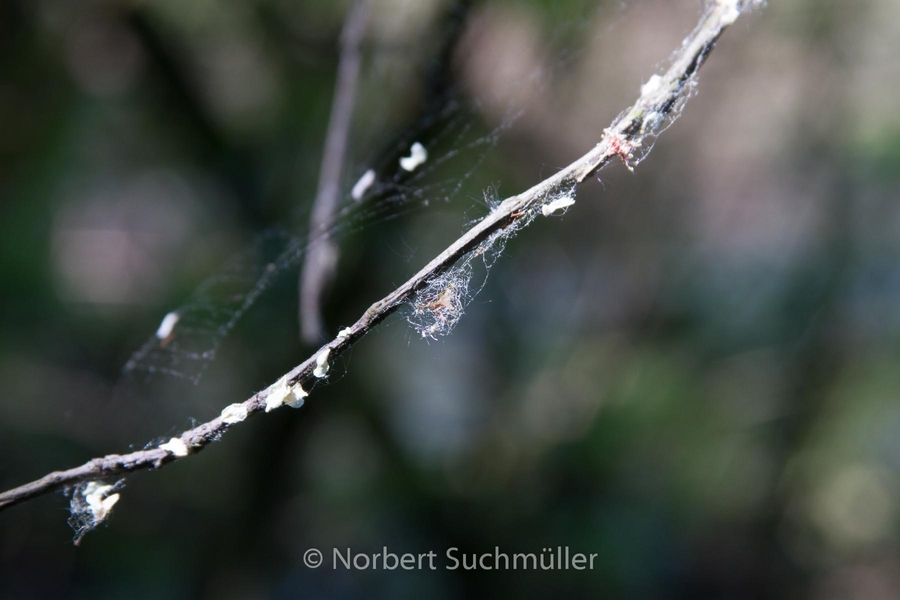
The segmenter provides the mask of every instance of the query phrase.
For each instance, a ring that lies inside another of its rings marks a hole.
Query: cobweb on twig
[[[125,480],[121,479],[113,483],[105,483],[98,481],[91,481],[79,484],[65,489],[64,493],[70,498],[69,518],[68,523],[75,533],[74,544],[78,546],[84,535],[93,530],[106,521],[120,497],[119,492],[124,488]]]
[[[467,306],[484,287],[491,269],[505,249],[507,242],[541,215],[547,217],[562,213],[574,203],[575,189],[571,186],[566,186],[542,198],[529,210],[517,215],[514,221],[504,228],[497,231],[475,249],[462,256],[448,269],[433,279],[422,289],[418,291],[405,311],[407,320],[421,337],[433,340],[450,333],[462,317]],[[489,196],[496,191],[485,192],[488,206],[496,207],[498,200]],[[476,284],[475,279],[480,267],[482,273],[480,279]]]
[[[346,192],[347,199],[334,224],[320,234],[337,240],[376,223],[395,218],[411,210],[449,202],[459,194],[488,153],[515,122],[517,115],[511,114],[487,133],[479,134],[476,127],[474,107],[454,104],[446,107],[438,115],[430,115],[411,132],[401,138],[381,163],[369,167],[375,174],[375,179],[358,201],[351,197],[352,188]],[[220,271],[202,283],[186,303],[170,313],[171,328],[162,326],[131,358],[125,366],[126,375],[164,375],[198,382],[209,365],[215,358],[220,345],[242,317],[280,276],[298,266],[309,244],[310,237],[293,236],[282,230],[273,230],[262,235],[246,250],[229,260]],[[409,172],[399,166],[400,160],[410,153],[410,148],[417,143],[437,154]]]

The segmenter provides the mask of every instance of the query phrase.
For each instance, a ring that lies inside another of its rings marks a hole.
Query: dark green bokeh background
[[[728,30],[702,72],[699,93],[632,176],[617,164],[579,191],[577,205],[562,219],[542,219],[510,244],[452,336],[428,344],[396,316],[334,365],[335,375],[302,409],[252,419],[191,460],[130,478],[110,521],[73,548],[65,498],[55,494],[0,513],[0,598],[462,597],[486,594],[539,598],[554,592],[614,598],[895,598],[900,596],[898,509],[900,454],[900,110],[900,11],[891,0],[852,2],[777,1]],[[3,308],[0,318],[0,487],[9,488],[57,469],[168,437],[264,387],[313,351],[297,341],[295,273],[287,273],[235,330],[200,386],[118,384],[120,367],[164,315],[231,254],[275,224],[302,230],[318,174],[346,2],[7,1],[0,3],[0,255]],[[503,196],[523,190],[586,151],[692,26],[698,11],[694,1],[570,2],[490,2],[459,11],[446,2],[375,1],[346,186],[350,187],[374,151],[414,122],[429,94],[423,78],[455,18],[461,20],[460,45],[439,67],[462,95],[490,99],[543,68],[554,77],[514,98],[529,110],[452,203],[377,224],[342,241],[341,267],[325,313],[332,335],[444,248],[480,210],[483,188],[495,183]],[[378,552],[385,545],[392,551],[536,552],[557,545],[599,555],[597,569],[581,572],[351,572],[302,566],[307,548]],[[500,104],[484,101],[483,126],[496,121]]]

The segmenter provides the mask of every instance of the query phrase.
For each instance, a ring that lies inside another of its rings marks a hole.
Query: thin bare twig
[[[686,38],[668,70],[643,86],[637,102],[605,130],[600,142],[594,148],[562,170],[519,195],[510,197],[401,286],[371,306],[359,320],[305,361],[290,371],[271,387],[254,395],[237,407],[248,416],[265,410],[269,395],[283,393],[286,385],[298,389],[321,376],[322,356],[330,361],[341,355],[432,280],[453,266],[457,260],[476,249],[494,233],[509,226],[529,211],[539,210],[540,203],[554,193],[579,184],[618,156],[628,165],[632,150],[648,135],[658,130],[666,115],[678,107],[685,91],[704,62],[721,34],[753,0],[717,0],[705,11],[693,33]],[[123,455],[110,455],[92,460],[77,468],[51,473],[36,481],[0,494],[0,510],[69,485],[91,480],[118,477],[140,469],[157,468],[185,457],[158,447]],[[188,457],[222,436],[234,424],[221,416],[183,433],[179,438],[189,451]]]
[[[369,8],[369,0],[356,0],[348,12],[340,39],[340,57],[334,95],[316,196],[313,205],[310,226],[311,242],[307,250],[300,276],[299,315],[301,338],[310,344],[322,340],[324,328],[322,322],[321,303],[325,290],[333,276],[338,258],[338,246],[325,232],[332,221],[338,203],[340,181],[356,95],[361,62],[360,48],[366,25]]]

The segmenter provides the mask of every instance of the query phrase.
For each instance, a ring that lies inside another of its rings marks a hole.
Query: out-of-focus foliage
[[[508,246],[452,336],[424,342],[400,319],[390,320],[334,366],[333,384],[316,391],[304,408],[252,419],[191,460],[130,478],[110,522],[73,548],[61,496],[43,498],[0,513],[0,597],[465,597],[481,592],[538,598],[553,592],[620,598],[894,598],[899,596],[900,343],[900,9],[890,0],[843,2],[774,2],[728,30],[701,73],[699,93],[632,176],[616,165],[579,191],[577,203],[563,219],[543,219]],[[200,281],[260,232],[279,224],[302,232],[315,188],[338,57],[337,40],[348,3],[208,0],[189,2],[11,0],[0,5],[0,256],[3,298],[0,333],[0,486],[5,489],[58,469],[172,435],[263,388],[310,353],[296,336],[296,274],[287,274],[240,323],[199,387],[116,385],[127,356]],[[455,22],[458,46],[436,64],[462,97],[480,97],[484,123],[496,122],[506,105],[489,101],[538,72],[555,71],[546,83],[523,86],[525,113],[453,203],[372,225],[341,242],[342,257],[325,316],[333,335],[448,244],[481,209],[486,185],[497,184],[502,197],[526,188],[587,150],[694,24],[696,1],[569,2],[501,1],[458,8],[446,1],[374,0],[347,184],[364,169],[366,159],[431,108],[427,75]],[[596,569],[582,572],[351,572],[302,566],[307,548],[377,552],[385,545],[393,551],[535,552],[557,545],[600,555]]]

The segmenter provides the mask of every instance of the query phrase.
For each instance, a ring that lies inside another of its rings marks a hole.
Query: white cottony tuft
[[[107,518],[113,507],[121,497],[118,493],[107,496],[105,495],[114,488],[112,485],[103,485],[95,481],[91,481],[83,489],[82,494],[91,512],[94,525],[98,524]]]
[[[248,415],[248,411],[247,407],[240,403],[236,403],[230,405],[223,409],[220,415],[223,422],[227,424],[235,424],[244,421]]]
[[[344,338],[349,336],[351,332],[351,328],[347,327],[339,331],[337,335],[338,338]]]
[[[648,96],[654,93],[659,90],[662,81],[662,77],[658,74],[654,74],[646,83],[642,85],[641,90],[641,96]]]
[[[291,395],[285,402],[286,405],[292,408],[299,409],[304,405],[304,398],[308,396],[308,394],[299,383],[291,387]]]
[[[267,413],[278,408],[283,405],[285,400],[290,393],[287,387],[284,378],[269,388],[266,403],[265,412]]]
[[[313,372],[314,376],[318,378],[323,378],[327,376],[330,368],[328,361],[331,349],[327,348],[316,357],[316,366]]]
[[[730,25],[734,23],[741,14],[739,3],[739,0],[718,0],[718,4],[724,9],[721,19],[723,24]]]
[[[428,155],[427,151],[421,143],[415,141],[410,148],[410,156],[406,157],[401,157],[399,161],[401,167],[405,170],[411,172],[415,170],[419,166],[427,161]]]
[[[189,449],[185,442],[179,438],[171,438],[169,442],[160,445],[159,448],[164,450],[178,457],[183,457],[189,455]]]
[[[575,200],[569,196],[564,196],[564,197],[557,199],[542,206],[541,209],[543,216],[547,217],[560,210],[564,210],[575,203]]]
[[[171,312],[166,314],[159,326],[155,334],[158,339],[165,340],[170,336],[180,319],[180,315],[176,312]]]
[[[375,181],[376,175],[374,170],[370,169],[363,174],[353,187],[351,191],[351,197],[357,201],[361,200],[367,191]]]
[[[293,408],[299,408],[304,404],[304,399],[308,394],[299,383],[288,385],[286,375],[270,387],[266,399],[266,405],[265,412],[270,412],[285,404]]]

